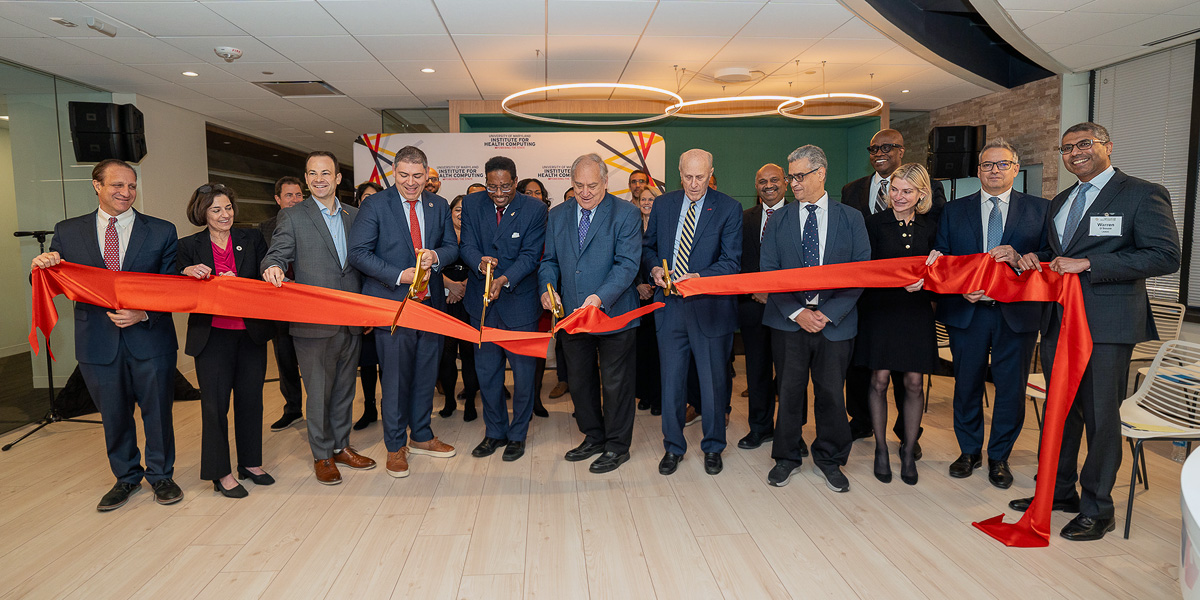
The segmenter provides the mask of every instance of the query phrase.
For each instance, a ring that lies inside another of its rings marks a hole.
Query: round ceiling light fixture
[[[867,94],[847,92],[834,92],[807,96],[786,101],[777,107],[777,113],[781,116],[788,118],[802,120],[831,120],[852,118],[869,115],[882,109],[885,103],[881,98]],[[816,101],[824,100],[839,99],[862,100],[870,102],[876,105],[867,109],[846,114],[824,115],[806,115],[790,112]]]
[[[594,126],[613,126],[643,124],[657,121],[676,114],[684,101],[681,96],[668,90],[644,85],[617,83],[577,83],[575,84],[561,84],[528,89],[510,95],[502,100],[501,107],[506,113],[520,118],[556,124]],[[538,93],[573,89],[622,89],[648,92],[665,96],[674,101],[673,105],[667,107],[663,114],[637,119],[609,121],[593,120],[586,121],[539,116],[519,111],[509,107],[509,103],[519,98]]]
[[[674,116],[681,118],[704,119],[715,119],[749,117],[770,116],[778,114],[778,105],[774,109],[753,112],[737,113],[692,114],[683,112],[684,108],[739,102],[769,102],[773,103],[780,102],[785,103],[798,102],[797,108],[802,107],[804,102],[800,98],[789,96],[761,95],[757,96],[739,96],[701,99],[683,102],[670,106],[667,110],[675,109]]]

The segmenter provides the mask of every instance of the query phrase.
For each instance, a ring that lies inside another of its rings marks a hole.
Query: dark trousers
[[[440,359],[438,381],[442,384],[442,389],[448,404],[454,403],[456,385],[459,371],[455,358],[461,358],[462,364],[462,375],[464,396],[468,401],[472,401],[479,390],[479,382],[476,374],[475,361],[475,343],[448,337],[443,339],[443,347]],[[470,322],[461,302],[447,306],[447,313],[464,322]]]
[[[568,382],[568,373],[565,359],[560,358],[564,355],[563,344],[563,340],[561,336],[556,336],[555,354],[556,360],[556,374],[558,382]]]
[[[662,403],[661,374],[654,313],[650,313],[642,317],[636,331],[636,397],[643,402],[650,404],[651,408],[661,409]]]
[[[982,454],[984,434],[984,415],[982,403],[989,358],[996,389],[987,454],[990,460],[1007,460],[1023,426],[1025,414],[1025,383],[1028,377],[1037,332],[1018,333],[1013,331],[1003,317],[1000,306],[977,304],[969,328],[947,327],[952,355],[955,383],[953,395],[954,429],[962,454]]]
[[[872,422],[869,409],[868,400],[872,370],[864,366],[852,365],[847,368],[845,387],[845,396],[847,412],[854,426],[869,430]],[[897,417],[892,431],[903,444],[904,440],[903,424],[904,420],[904,403],[906,395],[903,377],[903,372],[893,371],[891,375],[891,385]]]
[[[845,465],[852,446],[852,438],[844,404],[843,389],[845,375],[853,350],[853,340],[830,341],[820,332],[814,334],[801,330],[793,332],[774,330],[772,334],[773,354],[781,366],[779,404],[772,450],[772,458],[800,464],[803,460],[799,452],[803,426],[807,416],[807,391],[810,375],[814,391],[813,411],[816,422],[816,437],[811,445],[811,455],[815,463],[821,465]]]
[[[373,404],[376,398],[377,384],[379,380],[379,361],[375,341],[375,331],[368,333],[363,334],[360,346],[359,373],[365,404]]]
[[[739,323],[745,354],[746,375],[748,386],[748,421],[750,432],[761,435],[768,434],[774,431],[776,397],[778,390],[775,374],[780,369],[775,365],[772,347],[772,329],[762,325],[764,305],[752,300],[741,300],[739,304]]]
[[[442,335],[405,328],[398,328],[390,334],[381,329],[376,334],[376,346],[380,362],[382,389],[380,404],[380,417],[383,425],[385,446],[388,452],[394,452],[407,445],[410,430],[413,441],[424,442],[433,439],[431,424],[432,401],[438,364],[442,350]]]
[[[205,347],[195,358],[197,377],[201,391],[202,437],[200,476],[201,480],[216,480],[233,472],[230,461],[228,416],[232,392],[238,466],[243,467],[262,467],[263,381],[266,369],[266,347],[251,340],[246,330],[212,328]]]
[[[1080,514],[1095,519],[1114,517],[1114,506],[1111,493],[1122,458],[1120,406],[1125,397],[1129,365],[1134,344],[1103,344],[1095,343],[1088,366],[1084,373],[1077,394],[1065,421],[1056,480],[1055,499],[1065,500],[1076,497],[1076,482],[1080,490]],[[1043,369],[1049,382],[1058,338],[1058,323],[1052,321],[1050,331],[1043,335],[1041,350]],[[1083,432],[1087,434],[1087,454],[1082,469],[1077,468]]]
[[[114,361],[107,364],[80,363],[79,367],[89,393],[102,417],[106,448],[111,470],[120,483],[138,484],[144,478],[152,484],[160,480],[173,477],[175,450],[172,414],[173,386],[176,357],[175,352],[146,359],[137,359],[131,355],[122,335]],[[134,406],[140,407],[145,439],[145,469],[141,463],[134,412]]]
[[[293,337],[307,397],[306,420],[310,446],[315,461],[331,458],[335,452],[348,446],[352,421],[353,402],[356,394],[356,379],[362,334],[351,333],[347,327],[339,327],[336,333],[329,337],[317,338]]]
[[[512,352],[494,343],[484,343],[476,352],[475,365],[481,393],[486,437],[512,441],[522,441],[526,439],[535,399],[534,382],[537,359]],[[507,403],[504,396],[505,360],[512,368],[514,382],[512,397],[512,417],[510,421]],[[536,331],[536,322],[524,327],[510,327],[497,318],[492,326],[513,331]]]
[[[704,453],[721,453],[726,445],[725,414],[729,407],[732,385],[728,361],[732,346],[732,334],[714,337],[708,337],[696,327],[689,327],[684,313],[683,300],[674,296],[667,298],[667,306],[656,313],[659,354],[662,371],[662,425],[665,451],[680,455],[685,454],[687,445],[683,432],[687,404],[689,368],[696,368],[698,377],[696,389],[700,396],[703,434],[701,448]]]
[[[295,346],[292,336],[287,332],[288,323],[280,323],[278,331],[272,340],[273,350],[278,370],[280,392],[285,401],[284,414],[293,415],[303,415],[302,392],[302,385]]]
[[[635,384],[635,329],[627,329],[620,332],[600,335],[560,333],[571,384],[571,392],[578,427],[585,436],[585,441],[592,444],[604,444],[606,451],[621,454],[628,452],[631,442],[635,410],[634,388]]]

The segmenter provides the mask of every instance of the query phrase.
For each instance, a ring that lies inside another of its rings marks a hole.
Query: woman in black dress
[[[445,406],[438,414],[444,418],[452,416],[456,409],[455,391],[458,375],[457,358],[461,358],[462,362],[464,410],[464,421],[472,421],[477,418],[475,399],[479,386],[474,364],[474,344],[469,342],[448,336],[444,338],[442,354],[439,367],[439,379],[445,399]],[[461,321],[469,323],[469,318],[461,301],[465,293],[467,273],[467,267],[460,259],[442,269],[446,293],[447,313]],[[461,219],[463,195],[458,195],[450,204],[453,224],[457,239],[461,240]]]
[[[924,405],[922,375],[933,372],[937,358],[932,294],[923,290],[923,279],[904,288],[865,289],[859,303],[859,324],[854,357],[856,364],[869,368],[872,372],[868,399],[876,443],[874,470],[875,477],[886,484],[892,478],[886,439],[887,415],[886,391],[893,371],[902,372],[905,386],[904,415],[904,440],[917,440]],[[928,256],[935,242],[937,221],[928,214],[932,204],[931,181],[926,168],[911,162],[899,167],[890,178],[888,193],[890,209],[866,217],[866,226],[874,260],[915,256]],[[916,484],[915,443],[900,447],[901,479],[910,486]]]

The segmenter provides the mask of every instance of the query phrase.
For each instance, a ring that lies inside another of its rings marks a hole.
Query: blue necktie
[[[802,232],[802,267],[820,266],[820,249],[819,232],[816,215],[817,204],[809,204],[804,207],[809,211]],[[805,292],[805,301],[811,303],[816,296],[818,292]]]
[[[1076,196],[1070,207],[1064,229],[1064,234],[1061,240],[1061,246],[1064,251],[1072,239],[1082,219],[1086,202],[1086,194],[1093,185],[1087,182],[1081,182],[1078,188]]]
[[[584,243],[590,224],[590,216],[592,211],[589,209],[581,209],[582,215],[578,226],[579,244],[579,250],[582,251]]]
[[[988,217],[987,238],[987,242],[984,251],[987,252],[1000,245],[1002,237],[1003,226],[1001,214],[999,208],[1000,198],[992,196],[988,199],[992,203],[992,207]]]

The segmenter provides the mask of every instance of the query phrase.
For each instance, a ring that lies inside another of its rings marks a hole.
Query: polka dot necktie
[[[802,236],[802,267],[820,266],[820,247],[819,232],[816,214],[817,204],[809,204],[804,207],[809,211],[803,227]],[[816,296],[818,292],[805,292],[805,301],[811,303]]]
[[[117,217],[109,217],[109,222],[105,232],[105,241],[103,257],[106,267],[112,271],[120,271],[120,252],[118,234],[116,230]]]
[[[590,218],[592,211],[589,209],[581,209],[581,213],[582,215],[578,226],[579,246],[579,250],[582,251],[585,239],[590,226]]]
[[[988,217],[987,238],[985,252],[989,251],[1001,244],[1003,226],[1002,219],[999,209],[1000,198],[996,197],[990,197],[989,201],[993,204]]]

